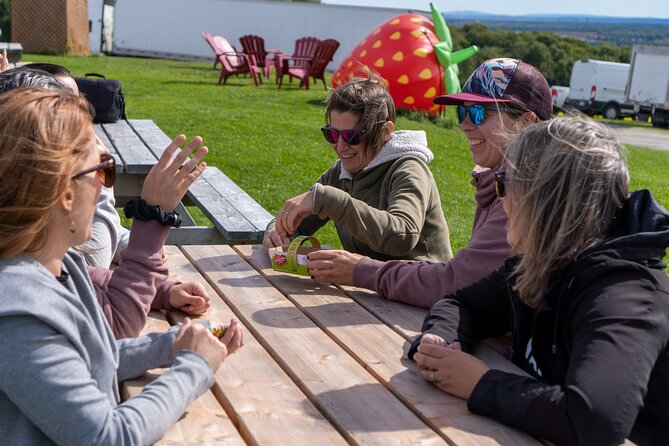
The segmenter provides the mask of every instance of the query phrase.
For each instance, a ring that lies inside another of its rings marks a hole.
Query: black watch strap
[[[178,212],[167,212],[157,205],[149,205],[142,199],[134,199],[129,201],[128,201],[124,207],[124,213],[127,218],[134,218],[138,220],[144,221],[157,220],[162,226],[180,227],[182,221]]]

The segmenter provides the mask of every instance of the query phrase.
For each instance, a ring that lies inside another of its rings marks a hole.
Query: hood
[[[407,156],[412,156],[421,160],[427,164],[435,157],[427,145],[426,133],[423,131],[411,131],[405,130],[403,131],[394,131],[391,136],[390,140],[385,144],[379,152],[363,170],[369,170],[384,163],[398,159]],[[340,179],[351,179],[352,175],[342,167],[341,170]]]
[[[622,209],[617,216],[609,238],[591,249],[590,254],[604,253],[641,264],[646,267],[657,269],[662,269],[666,266],[663,260],[666,254],[666,250],[669,245],[669,212],[655,201],[649,190],[640,190],[632,193]]]

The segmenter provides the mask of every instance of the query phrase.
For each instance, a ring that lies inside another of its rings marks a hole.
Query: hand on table
[[[271,248],[288,245],[291,241],[289,237],[282,237],[275,231],[277,230],[273,230],[265,233],[263,241],[263,247],[266,254],[269,250]]]
[[[186,140],[186,136],[179,134],[165,150],[157,164],[152,167],[145,180],[142,190],[141,197],[150,205],[159,205],[165,212],[172,212],[177,206],[192,183],[204,172],[206,165],[202,160],[208,151],[207,147],[201,145],[203,140],[198,135],[194,138],[172,159],[175,152]]]
[[[353,285],[353,270],[363,256],[343,250],[319,250],[308,254],[308,260],[307,267],[309,272],[313,279],[324,282],[331,282],[344,285]]]
[[[228,349],[226,345],[213,335],[209,329],[203,325],[199,324],[193,324],[189,318],[186,318],[178,332],[173,347],[174,354],[181,350],[188,350],[196,353],[203,357],[208,363],[214,372],[216,372],[228,354]]]
[[[177,309],[191,315],[200,315],[210,308],[209,296],[205,288],[202,284],[193,282],[187,282],[172,286],[169,297],[169,303],[170,307]]]
[[[313,210],[313,204],[314,196],[311,190],[286,201],[276,217],[276,232],[282,237],[288,237],[292,236],[294,232],[304,218],[312,214]]]
[[[489,369],[487,365],[474,356],[462,351],[459,343],[448,344],[438,336],[425,334],[422,338],[414,359],[421,369],[422,376],[428,381],[433,382],[437,387],[446,392],[462,399],[469,399],[474,388],[483,376]]]

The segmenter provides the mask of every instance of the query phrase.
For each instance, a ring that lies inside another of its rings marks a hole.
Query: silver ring
[[[434,370],[431,370],[430,373],[430,381],[432,382],[436,381],[435,380]]]
[[[289,212],[285,210],[282,210],[282,214],[289,215]]]

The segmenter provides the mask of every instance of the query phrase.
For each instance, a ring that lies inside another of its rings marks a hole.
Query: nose
[[[470,118],[469,114],[468,113],[465,117],[464,121],[460,124],[462,130],[465,131],[474,129],[477,125],[473,124]]]

